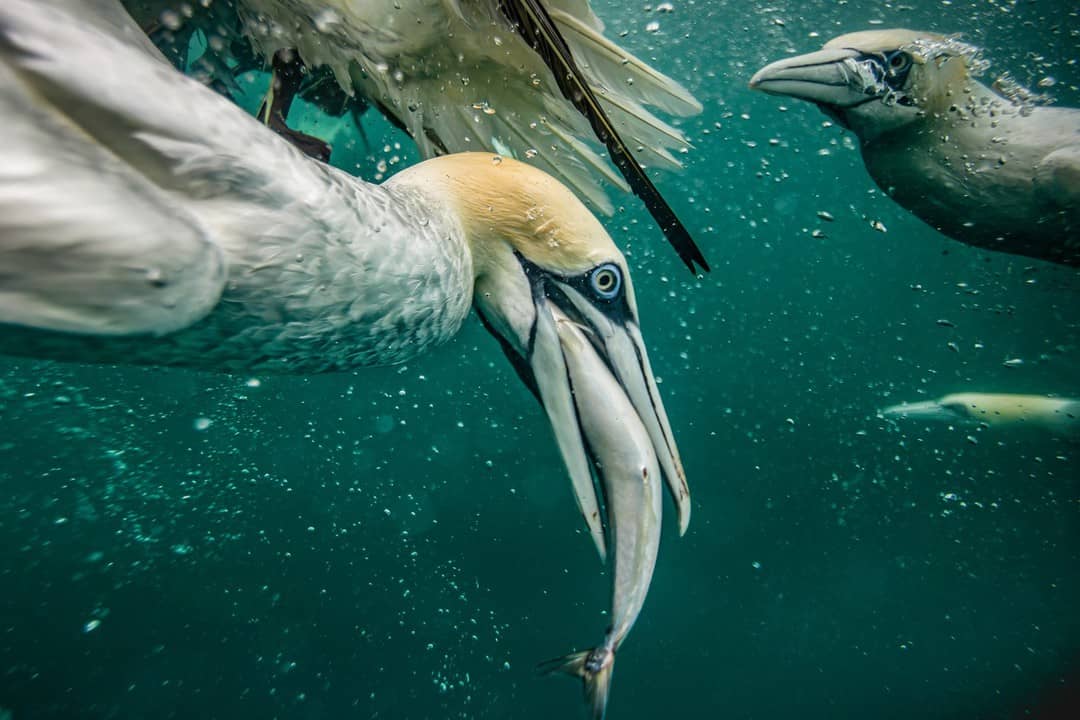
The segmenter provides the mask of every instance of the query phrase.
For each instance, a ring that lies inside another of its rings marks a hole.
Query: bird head
[[[854,131],[864,143],[902,127],[909,126],[930,114],[942,112],[955,102],[954,94],[962,90],[969,77],[967,62],[974,49],[938,34],[902,29],[851,32],[831,40],[819,51],[774,62],[759,70],[750,80],[750,87],[772,94],[792,97],[813,102],[843,126]]]
[[[485,153],[464,153],[433,158],[406,171],[410,183],[447,202],[460,224],[471,251],[474,276],[473,305],[485,327],[496,337],[515,370],[546,411],[580,507],[602,557],[605,553],[603,526],[592,471],[608,482],[614,469],[637,466],[637,473],[659,467],[674,496],[682,532],[689,522],[689,494],[681,462],[651,368],[639,326],[637,305],[626,260],[596,217],[562,184],[532,165]]]
[[[978,404],[976,394],[951,394],[938,399],[893,405],[880,410],[880,416],[891,420],[904,421],[914,420],[919,421],[944,422],[960,425],[977,424],[972,411]]]

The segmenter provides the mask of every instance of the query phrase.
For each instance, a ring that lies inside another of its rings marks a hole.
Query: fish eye
[[[590,272],[589,281],[592,290],[600,299],[610,300],[616,297],[620,291],[622,282],[621,271],[618,266],[612,263],[607,263],[597,267]]]

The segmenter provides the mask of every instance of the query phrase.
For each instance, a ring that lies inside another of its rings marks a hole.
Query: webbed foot
[[[288,127],[286,119],[293,100],[300,90],[304,69],[303,63],[294,50],[280,50],[272,58],[272,76],[271,85],[258,112],[259,119],[266,125],[309,156],[324,162],[329,162],[332,150],[327,143],[318,138]]]

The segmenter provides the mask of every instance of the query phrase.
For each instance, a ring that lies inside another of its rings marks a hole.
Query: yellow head
[[[604,261],[622,260],[621,254],[599,221],[570,190],[549,175],[529,164],[490,153],[463,153],[443,156],[422,163],[401,173],[399,179],[407,177],[410,183],[435,191],[446,199],[459,219],[471,249],[477,279],[482,278],[507,251],[519,253],[533,263],[552,271],[567,275],[581,272]]]

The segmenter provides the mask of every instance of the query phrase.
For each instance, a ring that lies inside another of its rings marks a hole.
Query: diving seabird
[[[1080,438],[1080,400],[1033,395],[967,392],[950,394],[934,400],[894,405],[882,410],[881,416],[892,419],[955,423],[959,425],[984,425],[990,427],[1024,426],[1035,427],[1068,437]]]
[[[689,495],[674,439],[645,351],[627,263],[604,229],[573,192],[534,166],[488,153],[465,153],[430,159],[374,186],[311,158],[221,96],[175,70],[114,0],[5,0],[0,6],[0,119],[8,144],[0,171],[0,352],[60,360],[182,366],[208,370],[313,373],[404,361],[456,334],[472,305],[545,410],[596,548],[606,556],[605,527],[591,472],[604,484],[606,522],[614,557],[614,627],[597,652],[598,673],[569,661],[605,701],[593,706],[594,717],[603,717],[614,653],[637,618],[649,587],[660,537],[662,476],[674,496],[681,533],[689,522]]]
[[[863,161],[875,182],[899,204],[944,234],[977,247],[1032,257],[1072,266],[1080,266],[1080,109],[1033,106],[1008,99],[973,79],[970,64],[973,49],[937,34],[900,29],[855,32],[830,40],[821,51],[777,61],[756,72],[749,86],[770,93],[812,101],[860,138]]]
[[[645,350],[627,263],[600,223],[567,187],[526,163],[486,153],[449,154],[406,169],[381,185],[371,185],[308,157],[215,92],[175,71],[114,0],[5,0],[0,5],[0,120],[8,143],[0,169],[0,353],[75,361],[180,366],[217,371],[314,373],[401,362],[453,337],[473,305],[548,415],[582,512],[601,556],[606,547],[586,438],[601,434],[617,447],[620,436],[640,456],[639,437],[649,438],[648,454],[672,489],[683,532],[689,520],[689,496],[679,457]],[[578,411],[582,395],[602,404],[605,396],[574,389],[594,377],[619,390],[610,407],[634,412]],[[569,322],[589,341],[567,343]]]

